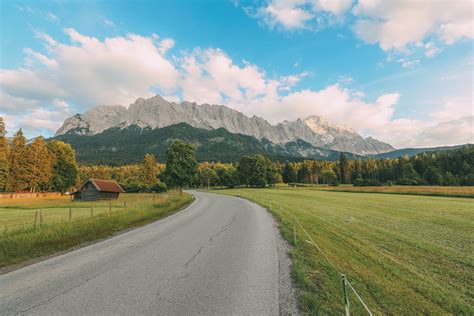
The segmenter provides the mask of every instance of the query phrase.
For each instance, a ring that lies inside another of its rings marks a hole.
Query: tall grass
[[[96,213],[91,217],[88,209],[83,216],[77,216],[70,222],[66,220],[68,215],[52,217],[50,221],[46,221],[35,229],[33,225],[28,225],[17,228],[4,230],[0,235],[0,267],[18,263],[34,258],[65,250],[73,246],[107,236],[126,228],[145,224],[172,214],[192,201],[192,196],[184,193],[180,196],[179,192],[171,191],[160,199],[155,199],[149,194],[126,195],[123,199],[127,202],[127,207],[117,208],[110,213],[107,205],[103,206],[104,211]],[[61,209],[65,206],[57,202],[45,201],[37,201],[44,209],[46,213],[57,206]],[[24,205],[17,203],[19,210],[24,211]],[[105,204],[109,203],[99,202],[94,206],[101,210],[100,203]],[[14,221],[11,217],[8,221]]]

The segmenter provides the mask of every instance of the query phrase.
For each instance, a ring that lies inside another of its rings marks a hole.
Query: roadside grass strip
[[[111,206],[110,202],[77,202],[71,203],[66,200],[53,201],[49,200],[41,201],[41,198],[37,198],[36,205],[30,201],[25,201],[24,207],[18,202],[13,203],[16,209],[9,208],[7,204],[0,207],[0,227],[5,227],[0,233],[0,267],[16,264],[35,258],[56,253],[87,242],[106,237],[127,228],[143,225],[170,215],[192,202],[192,196],[185,193],[180,194],[177,190],[154,196],[150,194],[126,194],[117,201],[113,202],[116,206]],[[42,222],[36,216],[38,209],[42,210],[43,217]],[[69,206],[74,210],[71,219]]]

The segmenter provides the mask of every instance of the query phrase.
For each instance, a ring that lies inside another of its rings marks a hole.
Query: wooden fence
[[[62,193],[58,192],[49,192],[35,193],[25,192],[23,193],[0,193],[0,199],[4,199],[21,198],[27,198],[46,197],[57,197],[63,195]]]

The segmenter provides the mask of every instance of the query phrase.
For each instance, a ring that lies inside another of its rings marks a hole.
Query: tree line
[[[384,159],[348,160],[345,155],[341,153],[339,161],[306,160],[301,162],[274,162],[262,155],[242,156],[238,162],[234,163],[205,162],[197,164],[194,146],[182,141],[176,141],[169,146],[166,152],[166,164],[159,164],[149,170],[154,170],[155,174],[147,177],[163,182],[172,187],[234,187],[238,186],[253,187],[263,187],[281,183],[296,184],[300,183],[328,185],[349,184],[360,186],[391,185],[474,185],[474,145],[451,151],[424,153],[411,157]],[[79,167],[97,171],[93,177],[103,177],[114,178],[125,185],[133,175],[142,174],[139,170],[144,170],[138,164],[119,167]],[[154,162],[154,156],[148,154]],[[104,176],[106,169],[109,174]]]
[[[37,137],[29,144],[21,129],[16,132],[10,143],[6,137],[5,125],[3,120],[0,116],[0,191],[14,192],[25,191],[29,192],[48,191],[57,191],[64,192],[76,183],[78,172],[75,153],[70,145],[60,141],[54,140],[48,143],[43,137]]]
[[[336,185],[340,184],[369,185],[474,185],[474,146],[468,145],[456,150],[440,152],[423,153],[410,157],[379,159],[349,160],[342,152],[338,161],[305,160],[300,162],[287,162],[272,161],[267,157],[262,155],[242,156],[237,163],[197,162],[195,145],[178,140],[171,143],[166,150],[165,164],[158,163],[154,155],[146,153],[141,163],[118,166],[96,165],[77,165],[75,152],[70,145],[58,140],[47,141],[42,137],[38,137],[30,142],[26,140],[21,129],[15,133],[11,140],[7,139],[3,121],[0,116],[0,191],[14,192],[23,191],[33,192],[42,191],[57,191],[64,192],[78,187],[90,178],[117,180],[127,192],[159,192],[166,191],[168,187],[234,187],[238,186],[253,187],[263,187],[281,183],[294,184],[298,183]]]

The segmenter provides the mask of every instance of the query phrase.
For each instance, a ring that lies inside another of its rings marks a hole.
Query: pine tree
[[[11,149],[9,154],[8,164],[9,166],[8,189],[12,191],[19,191],[23,190],[27,188],[30,176],[31,168],[29,159],[28,154],[28,149],[26,143],[26,139],[23,134],[21,128],[14,136],[12,142]]]
[[[341,183],[345,183],[346,181],[347,160],[347,159],[344,153],[341,152],[339,162],[339,182]]]
[[[297,173],[292,163],[286,162],[283,168],[282,176],[283,180],[283,182],[288,183],[293,183],[297,181]]]
[[[29,185],[30,191],[34,192],[39,189],[42,190],[46,189],[52,176],[52,158],[50,153],[49,153],[47,144],[43,137],[40,136],[35,139],[28,150],[31,169]]]
[[[7,182],[9,170],[8,163],[8,140],[7,142],[5,127],[4,122],[2,117],[0,117],[0,191],[5,191],[6,189]]]

